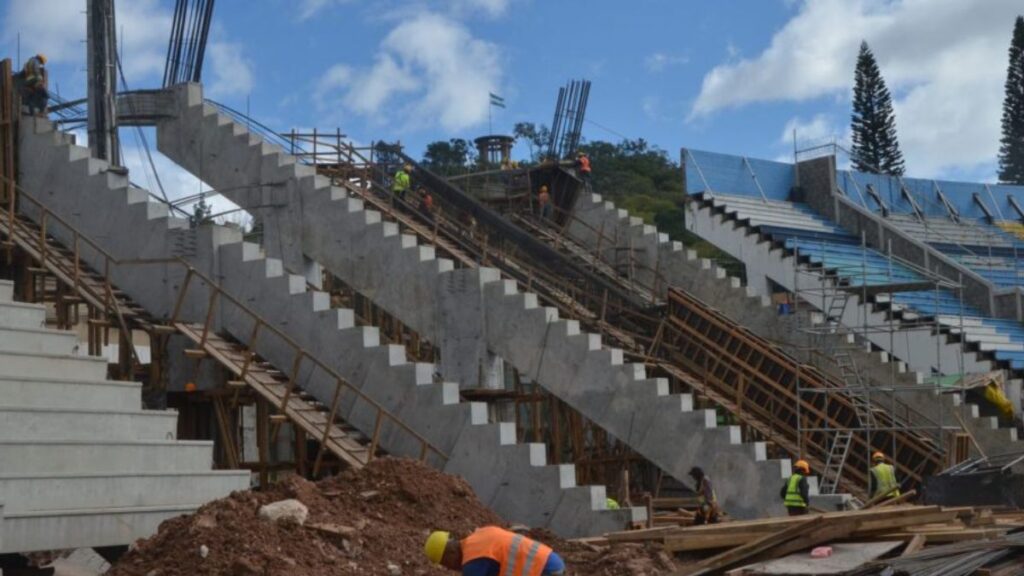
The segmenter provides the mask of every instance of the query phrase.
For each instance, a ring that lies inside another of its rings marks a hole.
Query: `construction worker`
[[[392,184],[392,192],[401,199],[405,200],[406,195],[411,185],[410,175],[412,171],[412,165],[406,164],[395,173]]]
[[[1000,386],[998,381],[991,378],[984,388],[982,394],[986,401],[997,411],[1000,425],[1005,426],[1011,425],[1014,421],[1014,417],[1013,404],[1007,397]]]
[[[429,536],[424,547],[424,552],[430,561],[455,571],[461,571],[462,576],[562,576],[566,569],[563,559],[549,547],[525,536],[494,526],[486,526],[478,529],[462,540],[453,540],[448,532],[436,531]]]
[[[716,495],[711,482],[709,478],[700,467],[692,467],[688,474],[694,479],[696,485],[695,490],[697,494],[699,507],[694,520],[694,525],[714,524],[719,522],[719,508]]]
[[[31,115],[42,114],[46,112],[49,97],[48,92],[48,72],[45,67],[47,58],[44,54],[40,53],[28,59],[18,77],[21,87],[21,93],[23,104],[27,106]]]
[[[872,460],[874,464],[870,470],[869,483],[869,490],[872,499],[884,495],[886,499],[893,498],[900,496],[899,484],[896,478],[895,467],[885,462],[885,455],[879,451],[875,451],[872,456]]]
[[[591,164],[588,156],[584,151],[579,151],[577,154],[576,166],[579,177],[580,177],[589,192],[591,186]]]
[[[810,474],[810,470],[809,463],[804,460],[799,460],[793,465],[794,471],[783,486],[780,495],[790,516],[796,516],[808,514],[809,490],[807,478]]]
[[[551,218],[553,211],[553,206],[551,203],[549,191],[547,185],[542,185],[539,190],[538,195],[538,199],[539,213],[541,218],[546,220]]]
[[[418,210],[425,219],[432,221],[433,219],[433,207],[434,209],[433,197],[427,189],[422,187],[418,190],[420,198],[418,206]]]

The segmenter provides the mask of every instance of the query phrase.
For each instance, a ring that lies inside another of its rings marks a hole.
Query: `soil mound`
[[[316,483],[295,476],[261,491],[238,492],[202,507],[195,514],[164,521],[156,535],[138,542],[109,572],[110,576],[259,575],[427,575],[454,574],[430,564],[422,554],[423,542],[431,529],[446,529],[461,537],[483,525],[506,525],[500,518],[481,503],[464,480],[440,472],[412,459],[380,458],[361,471],[351,470]],[[534,535],[552,546],[567,559],[572,574],[638,576],[663,572],[663,560],[672,562],[656,550],[637,547],[602,549],[563,541],[548,532],[536,531]],[[257,513],[262,505],[287,499],[297,499],[309,509],[305,525],[261,519]]]

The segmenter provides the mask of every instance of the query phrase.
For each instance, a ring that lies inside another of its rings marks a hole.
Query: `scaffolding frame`
[[[962,285],[892,255],[891,243],[884,253],[870,248],[863,233],[860,240],[861,262],[844,266],[797,266],[794,270],[794,298],[792,304],[802,332],[808,339],[803,351],[811,364],[821,366],[833,364],[845,385],[841,388],[810,388],[797,381],[797,393],[800,398],[810,394],[842,395],[848,397],[868,415],[880,410],[888,414],[892,422],[898,421],[901,412],[905,413],[907,404],[901,397],[914,392],[929,391],[937,396],[943,392],[940,378],[933,378],[931,383],[909,386],[896,384],[897,364],[890,357],[888,381],[880,386],[869,384],[857,365],[851,351],[858,349],[867,350],[871,345],[869,335],[888,335],[890,356],[895,348],[897,333],[905,330],[926,331],[936,336],[936,375],[943,375],[941,351],[943,326],[937,319],[919,316],[910,322],[898,318],[894,295],[910,291],[934,291],[937,300],[941,290],[954,290],[960,305],[960,330],[964,326]],[[834,440],[822,478],[821,493],[834,493],[845,468],[852,437],[860,434],[868,451],[879,449],[888,454],[895,453],[895,436],[891,436],[891,447],[879,446],[873,440],[873,434],[884,431],[872,417],[861,418],[860,426],[828,430],[806,426],[803,414],[798,418],[800,438],[811,432],[833,432]],[[914,418],[927,420],[913,429],[931,435],[943,452],[951,455],[956,451],[946,450],[957,443],[949,435],[965,428],[962,424],[947,420],[946,407],[939,401],[937,419],[918,413]],[[883,295],[888,308],[884,324],[870,324],[866,307],[856,326],[843,321],[849,301],[854,295],[863,307],[880,303],[878,297]],[[882,283],[870,282],[867,261],[868,250],[881,253],[887,260],[886,277]],[[896,281],[894,270],[898,267],[907,268],[921,276],[924,282],[912,283]],[[964,346],[960,345],[955,374],[964,374]],[[792,252],[798,261],[803,254],[798,246]],[[810,313],[801,313],[801,307],[811,307]],[[822,250],[829,243],[822,239]],[[870,462],[870,454],[866,454],[865,462]],[[845,346],[838,343],[847,338]]]

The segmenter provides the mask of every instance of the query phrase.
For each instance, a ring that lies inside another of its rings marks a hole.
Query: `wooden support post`
[[[269,484],[269,475],[268,471],[270,455],[269,450],[270,435],[269,432],[269,407],[267,401],[259,396],[256,401],[256,424],[258,455],[259,483],[260,487],[267,487]]]
[[[301,426],[293,426],[295,434],[295,444],[294,448],[295,454],[296,473],[302,477],[307,477],[307,437],[305,432]]]
[[[212,397],[212,402],[214,410],[216,422],[221,440],[221,446],[230,469],[238,469],[240,461],[234,430],[233,419],[224,404],[223,397],[218,395]]]
[[[561,464],[561,457],[562,445],[558,411],[558,401],[553,395],[549,395],[549,404],[551,423],[552,447],[553,452],[552,459],[552,464]]]

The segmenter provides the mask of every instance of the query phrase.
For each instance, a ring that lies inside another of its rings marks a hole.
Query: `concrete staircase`
[[[159,523],[249,485],[248,471],[211,471],[212,442],[176,442],[176,412],[142,411],[139,383],[106,381],[106,360],[77,354],[78,342],[73,333],[44,329],[45,308],[13,302],[11,282],[0,280],[0,499],[3,503],[0,524],[0,553],[120,545],[154,534]]]
[[[621,350],[602,347],[599,335],[582,333],[577,322],[560,319],[557,310],[539,306],[536,295],[520,291],[514,282],[502,280],[496,269],[455,269],[452,261],[436,257],[433,247],[419,244],[415,236],[400,234],[396,225],[382,220],[381,212],[365,209],[363,201],[318,175],[203,100],[199,85],[178,86],[179,105],[172,118],[158,124],[158,148],[166,155],[219,190],[232,201],[261,218],[265,225],[265,249],[282,259],[285,268],[298,273],[309,260],[318,263],[444,350],[448,344],[467,340],[481,344],[672,475],[684,480],[690,467],[699,464],[715,479],[718,493],[729,513],[740,518],[783,513],[777,490],[790,471],[789,460],[769,460],[763,443],[742,443],[739,427],[717,427],[713,410],[694,410],[690,395],[669,395],[667,382],[648,378],[642,365],[625,363]]]
[[[634,267],[636,281],[643,286],[657,286],[662,295],[670,285],[682,288],[759,335],[780,346],[793,356],[811,363],[837,378],[842,379],[841,370],[831,359],[808,354],[806,328],[822,322],[822,313],[804,308],[796,314],[780,316],[766,293],[758,287],[763,281],[745,285],[709,259],[699,258],[694,250],[684,248],[680,242],[671,241],[668,236],[597,194],[583,193],[574,208],[574,219],[567,230],[567,235],[590,252],[599,251],[606,262],[613,262],[623,248],[630,249],[639,264]],[[834,335],[819,334],[817,338],[832,339],[830,347],[849,353],[864,378],[877,386],[888,387],[890,382],[909,389],[896,395],[936,423],[955,426],[954,411],[960,414],[987,454],[1016,450],[1017,433],[1014,428],[999,428],[996,417],[980,417],[978,405],[963,405],[957,395],[936,395],[932,390],[908,390],[923,384],[928,374],[927,367],[913,367],[880,348],[889,342],[868,342],[842,331]],[[730,224],[716,220],[711,224],[723,228],[722,234],[744,235],[748,240],[756,240]],[[919,331],[910,333],[913,338],[935,338]],[[785,258],[779,250],[771,251],[771,257]],[[931,340],[932,356],[936,344]],[[849,307],[855,306],[852,298]]]
[[[433,462],[447,471],[465,476],[482,500],[510,521],[549,528],[564,536],[590,535],[623,528],[628,522],[645,520],[644,509],[607,510],[604,486],[576,486],[573,465],[547,465],[544,444],[517,444],[514,423],[488,423],[485,404],[460,402],[457,383],[434,383],[435,366],[408,362],[401,346],[381,346],[377,328],[356,326],[352,309],[330,309],[328,294],[307,290],[304,278],[286,273],[280,260],[263,258],[255,246],[242,243],[239,232],[210,225],[192,231],[169,218],[163,206],[147,202],[147,194],[107,171],[105,163],[87,157],[87,153],[47,123],[24,120],[20,137],[22,157],[36,160],[22,165],[21,185],[45,202],[46,206],[119,259],[185,257],[198,269],[219,280],[227,290],[391,411],[449,455],[447,462]],[[183,277],[173,266],[153,266],[144,270],[118,269],[114,276],[118,287],[157,317],[170,313]],[[391,454],[418,457],[421,446],[409,435],[386,424],[380,445]],[[218,326],[243,343],[248,343],[252,326],[250,319],[229,307],[218,309]],[[257,353],[287,372],[293,361],[292,351],[269,338],[260,338],[254,346]],[[365,433],[373,432],[373,413],[343,400],[339,415]],[[329,406],[335,384],[302,372],[299,385]],[[183,320],[205,318],[206,293],[199,290],[186,300]],[[66,243],[71,238],[66,231],[51,227],[50,232]],[[87,254],[83,258],[96,266]]]

